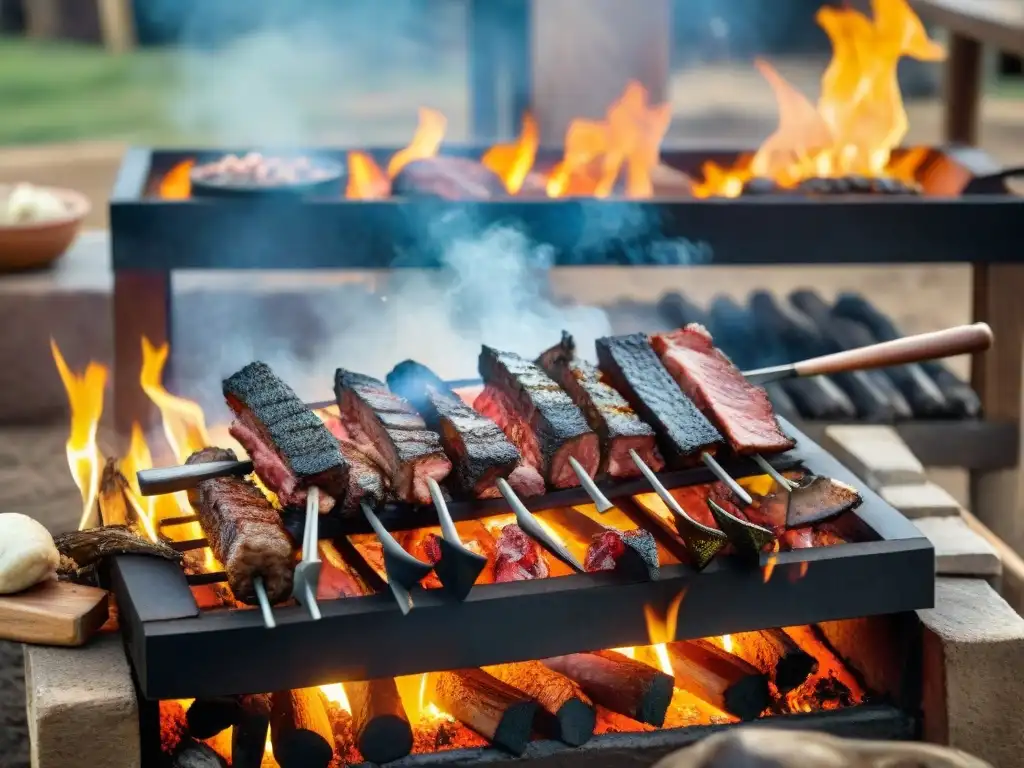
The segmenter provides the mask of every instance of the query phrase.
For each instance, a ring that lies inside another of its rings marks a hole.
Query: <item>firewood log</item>
[[[227,768],[227,763],[212,748],[205,744],[191,739],[185,739],[177,748],[170,758],[170,768]]]
[[[127,480],[121,472],[116,459],[108,459],[102,472],[98,488],[97,501],[98,518],[103,526],[118,525],[128,525],[134,518],[129,505],[127,494],[129,487]]]
[[[335,746],[333,734],[321,694],[315,687],[275,693],[272,698],[272,707],[270,720],[272,746],[275,758],[281,768],[325,768],[332,760]]]
[[[187,710],[186,715],[190,735],[196,739],[203,740],[211,738],[239,722],[242,714],[242,708],[239,699],[233,696],[194,700]]]
[[[352,717],[352,728],[357,748],[367,761],[380,764],[396,760],[409,754],[413,745],[413,732],[393,677],[368,681],[343,683],[343,687],[349,701]]]
[[[780,693],[787,693],[800,685],[818,669],[817,659],[805,651],[781,629],[768,629],[732,635],[734,645],[733,653],[767,675],[772,679]]]
[[[612,711],[658,727],[662,726],[673,694],[674,682],[672,677],[652,666],[632,659],[616,651],[599,651],[590,653],[575,653],[543,660],[544,665],[576,682],[584,692],[596,703]]]
[[[596,722],[596,714],[592,703],[579,686],[568,678],[555,672],[536,661],[530,661],[482,667],[485,672],[536,700],[542,709],[539,721],[551,735],[572,746],[580,746],[592,737]]]
[[[260,768],[264,756],[270,720],[270,696],[254,697],[238,697],[240,708],[239,718],[232,731],[232,747],[231,758],[232,768]]]
[[[666,648],[674,672],[676,685],[704,701],[743,720],[754,719],[770,705],[770,694],[767,676],[746,661],[705,640],[693,640],[667,644]]]
[[[441,708],[486,738],[494,745],[516,755],[522,755],[528,744],[538,710],[538,705],[526,695],[479,669],[460,670],[432,673],[428,681],[428,690],[433,692],[432,700]]]

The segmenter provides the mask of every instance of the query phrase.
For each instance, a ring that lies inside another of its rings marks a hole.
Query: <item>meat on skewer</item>
[[[638,333],[626,336],[601,338],[597,342],[597,352],[600,370],[612,386],[619,391],[644,421],[653,427],[658,435],[661,452],[667,463],[674,467],[690,466],[700,460],[701,454],[713,454],[723,442],[722,436],[706,417],[683,393],[662,364],[646,336]]]
[[[292,545],[277,512],[259,489],[249,479],[234,477],[222,477],[203,481],[189,493],[189,498],[196,512],[202,529],[217,560],[223,564],[228,577],[228,583],[236,599],[251,605],[258,604],[255,581],[261,578],[271,604],[283,601],[291,596],[295,564]],[[234,451],[218,448],[205,448],[188,457],[186,465],[212,461],[235,461]]]
[[[364,446],[353,440],[341,419],[337,415],[321,413],[321,417],[333,436],[337,439],[339,448],[349,467],[348,489],[343,499],[338,500],[345,512],[356,512],[361,502],[365,501],[375,508],[388,498],[390,489],[390,482],[378,452],[372,445]]]
[[[740,370],[715,346],[709,333],[702,326],[691,324],[679,330],[652,335],[651,344],[663,364],[683,391],[704,414],[715,424],[726,438],[733,452],[740,455],[782,452],[793,448],[796,442],[781,432],[765,390],[747,381]]]
[[[536,468],[551,488],[570,488],[581,483],[568,459],[575,458],[591,478],[596,474],[600,460],[599,439],[587,423],[582,412],[566,393],[536,365],[515,354],[500,351],[484,346],[479,357],[479,369],[485,387],[474,403],[474,408],[497,423],[522,455],[524,464]]]
[[[442,448],[438,434],[428,429],[423,419],[405,399],[391,392],[383,382],[368,376],[339,368],[335,375],[335,392],[344,425],[350,437],[368,454],[376,456],[390,481],[392,494],[400,500],[418,504],[432,503],[426,478],[442,482],[451,471],[452,465]]]
[[[223,393],[235,417],[229,432],[244,447],[253,463],[258,476],[278,497],[283,506],[305,507],[308,487],[317,486],[320,490],[319,509],[322,514],[331,510],[336,499],[344,496],[347,491],[349,468],[334,439],[323,423],[265,363],[254,361],[223,381]]]
[[[451,391],[444,382],[426,367],[408,359],[395,367],[387,376],[389,388],[412,404],[421,415],[429,428],[439,433],[442,444],[448,456],[453,459],[455,476],[462,490],[478,498],[496,498],[499,494],[494,482],[500,477],[507,477],[516,469],[521,459],[519,452],[495,423],[471,407]]]
[[[629,454],[630,449],[635,450],[653,471],[660,471],[665,464],[657,448],[655,431],[642,420],[619,393],[601,380],[600,373],[593,365],[577,357],[574,340],[571,335],[563,330],[561,341],[541,354],[536,362],[572,399],[581,409],[591,427],[599,436],[601,444],[601,461],[598,472],[616,478],[637,477],[640,473]]]

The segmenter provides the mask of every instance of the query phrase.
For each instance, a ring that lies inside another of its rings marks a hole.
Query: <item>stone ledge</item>
[[[1002,571],[1001,559],[995,549],[958,516],[959,517],[933,517],[914,520],[915,526],[934,544],[936,556],[936,574],[948,576],[969,576],[985,578],[998,577]]]
[[[956,499],[942,487],[932,482],[925,483],[898,485],[884,487],[879,490],[880,497],[910,519],[944,517],[959,517],[962,509]]]
[[[1019,765],[1024,751],[1024,709],[1018,705],[1024,695],[1024,681],[1017,672],[1024,666],[1024,620],[984,580],[940,577],[936,581],[935,608],[916,612],[923,625],[923,683],[924,736],[926,740],[964,750],[997,766]]]
[[[925,469],[892,427],[875,425],[852,426],[844,425],[834,425],[825,429],[824,447],[849,469],[875,490],[888,486],[894,486],[926,483]]]
[[[55,766],[63,768],[140,768],[141,762],[138,710],[135,691],[120,634],[100,635],[85,647],[72,649],[24,645],[27,710],[31,744],[30,751],[32,768]]]

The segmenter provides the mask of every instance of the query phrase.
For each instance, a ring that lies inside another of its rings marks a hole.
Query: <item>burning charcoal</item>
[[[227,768],[228,763],[209,746],[201,742],[189,739],[181,743],[170,759],[170,768]]]
[[[659,727],[663,724],[673,693],[674,683],[673,678],[655,667],[633,659],[615,651],[597,651],[590,653],[575,653],[543,660],[544,665],[576,682],[580,687],[595,703],[608,709],[639,721]]]
[[[917,369],[933,380],[940,390],[946,405],[946,415],[964,418],[976,418],[980,413],[980,400],[970,385],[960,379],[941,361],[928,361],[918,364],[901,366],[905,369]],[[846,318],[861,324],[867,328],[874,342],[892,341],[903,336],[888,317],[883,314],[860,294],[846,293],[840,295],[830,311],[834,316]]]
[[[755,177],[744,183],[741,194],[744,196],[758,196],[778,193],[784,190],[772,179],[764,177]]]
[[[431,699],[459,720],[490,740],[493,745],[520,756],[528,745],[538,711],[537,704],[525,694],[479,669],[465,669],[455,671],[432,673],[427,680],[428,690],[433,692]]]
[[[818,668],[818,661],[803,649],[781,629],[767,629],[732,635],[733,654],[743,659],[771,678],[779,692],[784,694],[803,684]]]
[[[600,372],[590,363],[577,357],[575,343],[571,335],[564,331],[560,342],[540,355],[537,363],[570,397],[582,411],[590,426],[597,434],[601,443],[601,462],[597,472],[616,478],[636,477],[641,473],[629,454],[634,449],[644,462],[656,472],[663,468],[664,462],[657,449],[655,431],[643,422],[619,393],[601,380]]]
[[[357,747],[364,758],[373,763],[382,764],[396,760],[409,754],[413,746],[413,732],[393,677],[367,681],[344,683],[344,689],[350,704],[352,716],[352,727]]]
[[[538,719],[542,729],[571,746],[578,746],[588,741],[593,734],[596,721],[596,715],[593,704],[577,684],[553,671],[536,661],[529,661],[483,667],[483,671],[535,699],[544,711]]]
[[[507,195],[505,186],[500,177],[477,161],[466,158],[443,156],[413,161],[404,166],[392,181],[392,191],[394,196],[417,196],[438,197],[449,200],[484,200]]]
[[[741,658],[722,649],[706,640],[693,640],[666,644],[666,648],[675,677],[675,684],[700,699],[743,720],[753,720],[770,705],[771,699],[767,676]]]

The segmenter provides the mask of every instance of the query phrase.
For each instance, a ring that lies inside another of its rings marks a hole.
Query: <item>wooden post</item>
[[[165,272],[147,272],[123,270],[115,271],[113,295],[113,390],[116,434],[127,439],[134,421],[147,427],[154,412],[154,407],[140,386],[139,381],[142,359],[142,336],[157,346],[170,341],[170,275]],[[164,371],[164,379],[168,378],[171,363],[169,359]]]
[[[131,0],[97,0],[97,10],[104,44],[108,52],[118,54],[132,50],[135,46],[136,41],[133,9]]]
[[[981,400],[984,418],[1012,423],[1021,428],[1022,367],[1024,363],[1024,303],[1020,300],[1024,291],[1024,265],[975,264],[973,268],[973,314],[975,320],[990,323],[994,337],[994,344],[990,350],[973,362],[971,381]],[[1024,521],[1020,514],[1020,455],[1017,468],[993,471],[972,471],[970,475],[970,509],[980,520],[1018,552],[1024,551]]]
[[[979,41],[955,33],[951,35],[948,60],[946,68],[945,121],[945,137],[948,142],[973,146],[977,144],[978,110],[981,90],[982,46]]]
[[[568,123],[576,117],[602,119],[608,107],[622,94],[629,80],[637,80],[647,88],[652,103],[660,103],[668,99],[671,17],[670,0],[546,0],[530,0],[532,37],[532,88],[531,111],[538,120],[542,145],[561,146]]]

